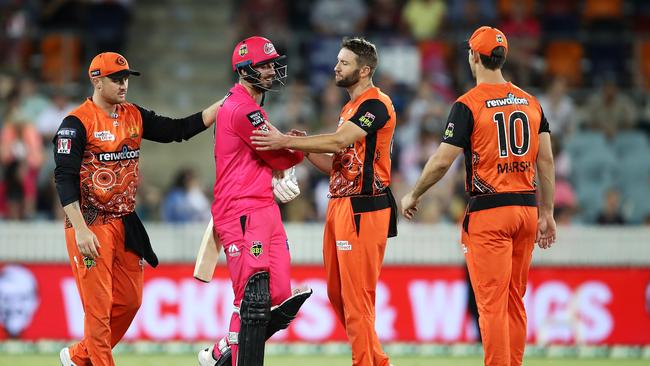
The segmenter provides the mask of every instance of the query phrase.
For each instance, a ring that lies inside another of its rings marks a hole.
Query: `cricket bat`
[[[213,221],[211,217],[208,225],[205,229],[197,256],[195,264],[193,276],[198,280],[207,283],[211,281],[218,259],[220,253],[222,249],[222,245],[219,240],[215,240],[213,232]]]

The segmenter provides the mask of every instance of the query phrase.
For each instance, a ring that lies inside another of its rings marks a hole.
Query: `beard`
[[[359,82],[360,78],[360,71],[361,70],[357,69],[349,75],[345,77],[340,80],[336,81],[336,86],[345,88],[350,87],[354,85]]]

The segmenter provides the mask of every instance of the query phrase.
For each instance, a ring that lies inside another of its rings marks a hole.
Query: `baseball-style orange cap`
[[[491,56],[492,51],[499,46],[504,46],[507,55],[508,47],[508,43],[505,35],[499,29],[487,26],[483,26],[474,31],[474,32],[470,38],[466,43],[469,48],[478,53],[485,56]]]
[[[105,52],[99,54],[92,59],[88,72],[90,78],[104,77],[107,76],[117,78],[129,75],[139,76],[140,72],[130,69],[127,60],[120,54],[113,52]]]

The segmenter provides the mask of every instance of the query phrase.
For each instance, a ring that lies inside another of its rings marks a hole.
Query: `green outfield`
[[[523,363],[527,366],[603,366],[615,364],[619,366],[637,366],[648,365],[648,359],[578,359],[574,358],[556,359],[526,358]],[[115,360],[118,366],[168,366],[197,365],[196,357],[192,355],[116,355]],[[268,356],[265,363],[266,366],[300,366],[304,365],[315,366],[347,366],[351,363],[349,357],[339,356]],[[396,366],[479,366],[483,364],[481,358],[445,357],[395,357],[390,360]],[[45,365],[59,365],[58,355],[51,354],[49,355],[0,355],[0,365],[22,366]]]

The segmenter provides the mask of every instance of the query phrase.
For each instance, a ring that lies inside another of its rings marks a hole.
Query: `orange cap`
[[[492,51],[499,46],[504,46],[507,55],[508,47],[508,43],[505,35],[499,29],[487,26],[482,26],[475,31],[467,42],[468,48],[469,48],[478,53],[485,56],[491,56]]]
[[[130,69],[127,60],[120,54],[113,52],[103,52],[94,57],[89,67],[88,73],[90,78],[103,77],[107,76],[116,77],[131,75],[139,76],[140,72]]]

